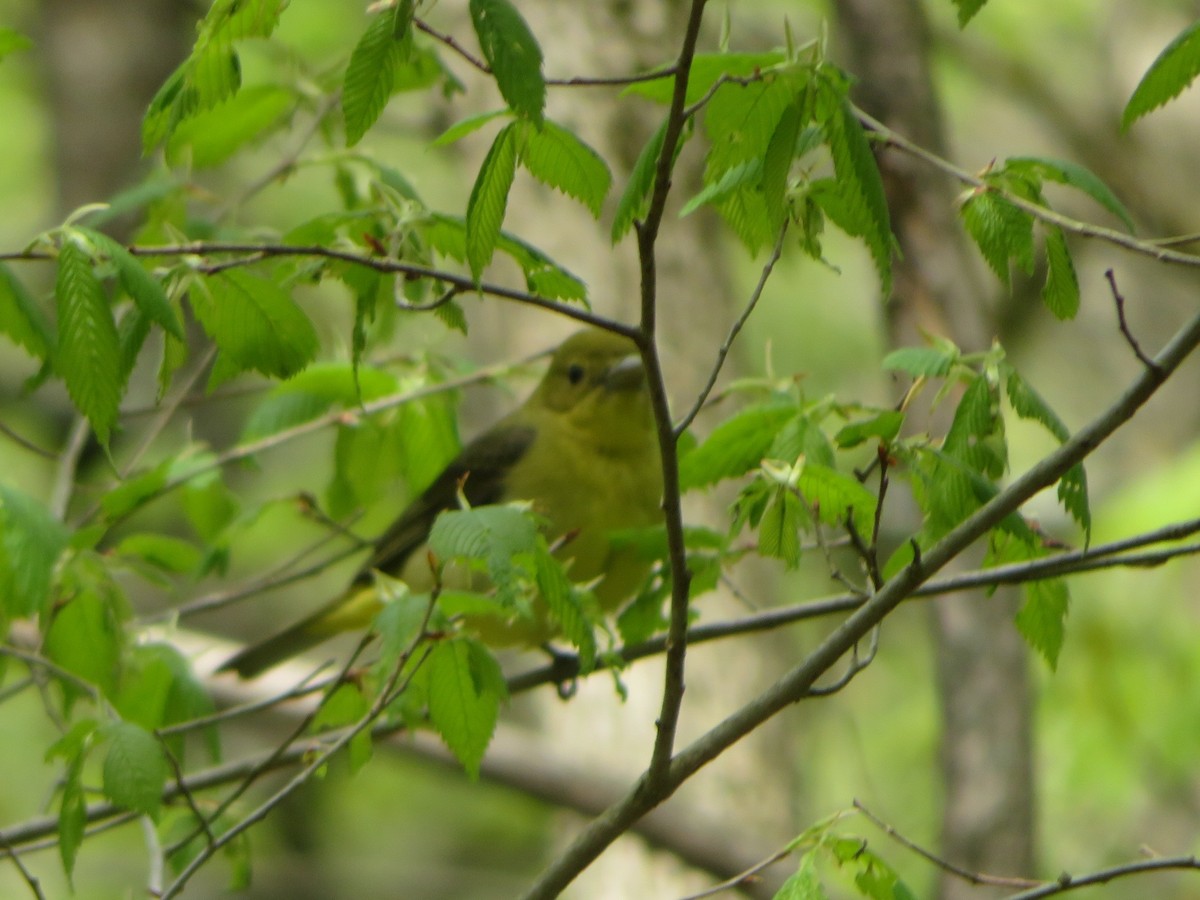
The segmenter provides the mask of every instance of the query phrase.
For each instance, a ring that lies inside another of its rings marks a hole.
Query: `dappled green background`
[[[1118,570],[1075,578],[1068,640],[1056,673],[1031,658],[1039,689],[1037,765],[1041,875],[1086,871],[1153,853],[1195,853],[1200,822],[1200,659],[1197,648],[1200,566],[1185,559],[1153,570]],[[1195,13],[1185,2],[992,1],[965,33],[957,33],[949,0],[929,0],[954,160],[970,170],[1014,154],[1052,154],[1087,164],[1118,191],[1149,235],[1196,230],[1200,98],[1190,93],[1122,135],[1117,131],[1120,107],[1152,57]],[[578,821],[505,789],[471,785],[456,774],[410,760],[386,757],[352,777],[334,767],[298,809],[307,826],[300,834],[259,827],[253,835],[256,896],[512,896],[553,852],[555,837]],[[920,845],[937,846],[937,718],[925,603],[918,600],[887,621],[879,660],[836,699],[803,704],[775,726],[781,744],[774,765],[796,768],[796,794],[776,798],[797,831],[858,799]],[[982,277],[982,294],[962,301],[996,304],[1008,354],[1073,429],[1087,421],[1139,367],[1119,335],[1103,272],[1113,267],[1129,303],[1130,326],[1146,347],[1155,347],[1196,304],[1195,276],[1119,253],[1105,244],[1073,242],[1085,302],[1078,322],[1058,324],[1036,304],[1037,287],[1018,280],[1010,296]],[[888,403],[900,390],[878,371],[883,348],[875,277],[862,248],[830,234],[826,266],[785,258],[738,349],[742,373],[802,373],[808,394]],[[1195,516],[1200,507],[1195,361],[1089,464],[1098,543]],[[58,219],[46,93],[36,49],[0,61],[0,250],[16,250]],[[246,507],[267,504],[231,553],[229,580],[258,574],[319,533],[293,502],[298,490],[321,492],[330,477],[331,435],[291,443],[227,474]],[[462,113],[455,100],[431,113],[421,94],[398,98],[366,141],[407,176],[433,208],[462,209],[482,144],[444,152],[429,149],[429,139]],[[271,46],[248,45],[243,55],[247,85],[331,67],[355,41],[364,21],[352,3],[295,2]],[[0,705],[0,828],[26,820],[50,807],[55,770],[29,755],[54,737],[35,696],[27,692]],[[72,422],[63,391],[51,383],[27,397],[21,387],[35,367],[18,349],[0,342],[0,413],[6,425],[43,447],[60,447]],[[127,896],[145,878],[142,830],[130,825],[82,846],[74,884],[80,898]],[[239,218],[285,229],[333,201],[327,172],[302,166],[287,181],[254,197]],[[730,3],[731,45],[753,48],[778,44],[784,14],[802,40],[822,27],[821,3]],[[189,428],[218,448],[232,444],[264,387],[245,379],[192,407]],[[272,626],[283,609],[319,602],[345,578],[343,568],[203,623],[226,634]],[[430,322],[398,326],[395,350],[433,355],[451,366],[504,359],[507,351],[475,333],[472,347]],[[294,135],[271,141],[196,179],[207,190],[234,197],[293,145]],[[329,356],[348,359],[351,315],[345,294],[324,285],[303,295]],[[38,496],[50,494],[55,465],[0,436],[1,477]],[[467,392],[463,433],[470,434],[528,388],[527,376],[507,388],[481,387]],[[1107,886],[1104,897],[1196,896],[1196,878],[1165,875]],[[780,584],[779,603],[833,592],[822,559],[817,554]],[[921,897],[933,882],[933,870],[864,824],[872,846],[900,869]],[[813,623],[764,640],[784,659],[814,645],[827,626]],[[1036,430],[1013,424],[1013,466],[1019,470],[1050,447]],[[66,895],[54,852],[25,855],[51,897]],[[0,22],[36,35],[36,3],[0,0]],[[1032,505],[1047,531],[1073,544],[1080,538],[1047,496]],[[222,896],[227,872],[216,863],[191,886],[188,896]],[[133,578],[128,584],[140,608],[157,612],[173,599]],[[731,244],[728,251],[745,295],[759,273],[757,263]],[[152,401],[154,359],[149,359],[128,399],[130,408]],[[360,524],[373,534],[405,490],[399,483]],[[1076,197],[1060,198],[1069,214],[1112,225],[1101,210]],[[18,896],[28,890],[10,867],[0,867],[0,894]],[[722,667],[721,648],[697,649],[693,665]],[[85,460],[83,478],[103,479],[106,463],[98,452]],[[30,264],[19,271],[33,287],[47,288],[48,271]],[[150,515],[177,521],[177,501],[166,500]],[[576,896],[618,896],[585,879]],[[626,762],[642,748],[613,746],[612,757]],[[163,436],[161,453],[183,437],[183,425]],[[212,579],[188,589],[191,597],[226,583]],[[605,286],[592,282],[599,310],[607,312]],[[227,756],[259,738],[232,737]],[[613,697],[614,716],[635,715]],[[764,765],[765,793],[778,774]]]

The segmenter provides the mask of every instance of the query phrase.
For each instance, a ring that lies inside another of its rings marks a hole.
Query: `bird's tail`
[[[337,634],[347,631],[365,629],[370,624],[381,607],[378,595],[373,586],[357,585],[335,601],[286,629],[264,640],[247,646],[222,664],[216,672],[232,671],[245,679],[253,678],[264,671],[323,642]]]

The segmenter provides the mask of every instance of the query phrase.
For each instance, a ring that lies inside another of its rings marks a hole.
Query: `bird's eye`
[[[570,365],[567,370],[567,378],[572,385],[578,385],[583,381],[585,374],[585,368],[580,364],[576,363]]]

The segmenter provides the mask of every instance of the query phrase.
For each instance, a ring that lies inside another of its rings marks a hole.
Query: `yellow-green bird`
[[[429,563],[423,548],[437,514],[457,507],[459,487],[472,507],[526,499],[547,522],[546,535],[551,541],[566,536],[556,555],[569,563],[569,574],[577,583],[600,579],[593,589],[602,607],[610,612],[631,596],[649,568],[631,548],[613,549],[608,538],[613,530],[652,525],[660,521],[662,485],[660,457],[643,366],[631,339],[592,327],[571,335],[556,351],[545,376],[524,404],[471,442],[377,540],[372,553],[343,595],[297,624],[236,654],[221,667],[248,678],[343,631],[366,628],[382,606],[372,583],[375,569],[402,579],[418,592],[433,586]],[[549,626],[527,628],[507,637],[532,643],[548,637]]]

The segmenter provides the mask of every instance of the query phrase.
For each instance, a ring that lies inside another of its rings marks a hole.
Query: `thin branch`
[[[1087,457],[1146,403],[1163,383],[1200,344],[1200,314],[1181,328],[1155,359],[1156,369],[1145,369],[1109,407],[1054,451],[1049,453],[884,584],[876,594],[842,622],[813,652],[774,684],[674,755],[665,775],[652,777],[650,771],[643,774],[624,797],[592,821],[539,877],[527,896],[555,897],[640,817],[666,799],[692,775],[775,715],[804,697],[819,677],[921,585],[1038,492],[1058,481],[1070,468]]]
[[[679,900],[701,900],[729,890],[739,889],[764,870],[790,855],[794,852],[793,844],[789,844],[745,870],[722,882],[704,890],[684,897]]]
[[[42,447],[21,435],[2,421],[0,421],[0,433],[7,437],[19,446],[44,459],[58,461],[58,454]]]
[[[759,280],[740,314],[731,327],[718,352],[706,383],[697,396],[691,408],[674,426],[674,432],[677,438],[690,426],[709,398],[735,340],[757,306],[774,267],[781,256],[787,231],[787,221],[779,233],[771,255],[761,270]]]
[[[1125,313],[1125,299],[1118,289],[1113,270],[1109,268],[1105,273],[1113,297],[1118,319],[1119,330],[1139,361],[1148,368],[1153,368],[1155,364],[1144,352],[1129,328]]]
[[[672,754],[685,686],[684,682],[689,592],[691,576],[687,566],[678,473],[677,437],[672,429],[669,403],[656,342],[657,304],[657,269],[656,244],[671,186],[671,174],[685,123],[685,106],[691,66],[699,38],[706,0],[692,0],[675,70],[672,97],[666,119],[662,146],[655,167],[655,180],[644,220],[635,224],[640,272],[640,349],[645,363],[660,447],[664,489],[663,507],[672,583],[663,690],[655,741],[648,770],[651,782],[664,778]],[[566,883],[542,875],[531,889],[528,898],[557,896]],[[554,873],[557,862],[545,874]]]
[[[1200,859],[1193,855],[1188,856],[1159,857],[1118,865],[1081,876],[1072,876],[1066,872],[1060,875],[1056,881],[1009,896],[1006,900],[1032,900],[1059,895],[1079,889],[1108,883],[1121,878],[1168,870],[1200,870]]]
[[[88,422],[83,416],[77,416],[74,420],[66,445],[59,457],[49,503],[49,509],[53,516],[60,521],[64,520],[73,493],[79,461],[91,432]]]
[[[878,817],[863,805],[859,800],[855,799],[852,804],[860,813],[886,834],[906,848],[937,867],[975,885],[985,885],[1012,888],[1023,888],[1041,884],[1034,880],[1004,876],[997,876],[973,872],[948,861],[915,843]]]
[[[46,900],[39,881],[24,864],[23,860],[4,836],[0,833],[0,850],[11,860],[33,895],[38,900]]]

